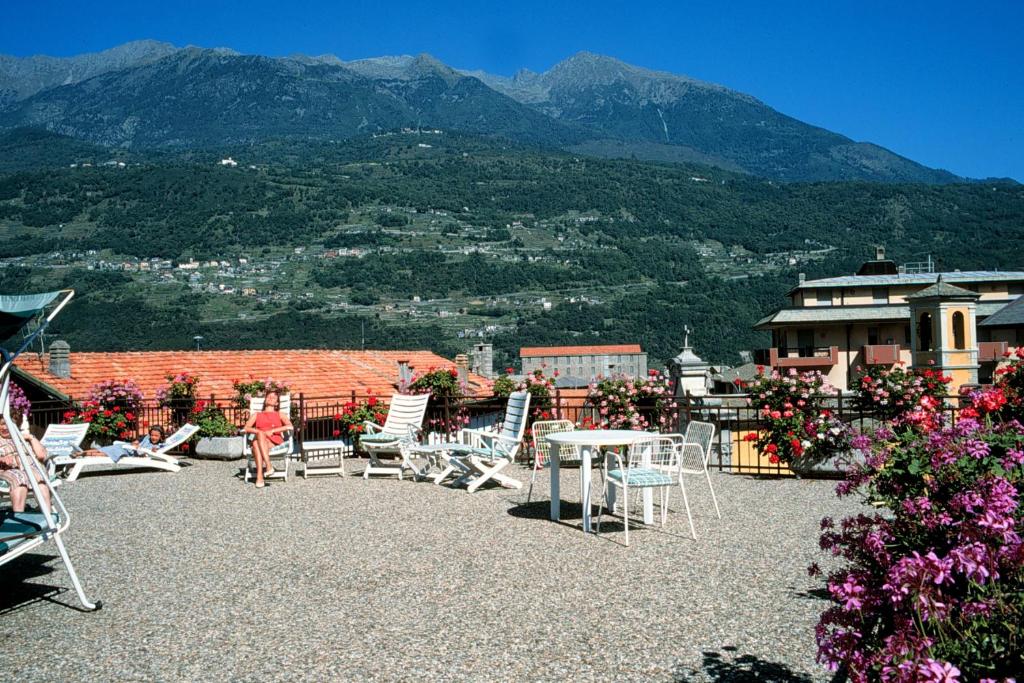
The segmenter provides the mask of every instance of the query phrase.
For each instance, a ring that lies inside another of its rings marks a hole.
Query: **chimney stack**
[[[407,359],[401,359],[397,361],[398,367],[398,388],[400,392],[404,392],[408,387],[411,382],[412,376],[412,369]]]
[[[457,368],[459,381],[462,386],[468,385],[469,375],[469,357],[465,354],[458,354],[455,359],[455,364]]]
[[[880,260],[885,260],[885,246],[876,246],[876,255],[875,260],[882,261]]]
[[[806,274],[802,272],[801,272],[799,273],[798,274],[798,283],[804,283],[806,279]]]
[[[479,343],[474,346],[471,353],[472,357],[472,368],[475,373],[489,379],[494,379],[493,362],[493,349],[492,344],[486,343]]]
[[[49,351],[49,372],[53,375],[63,379],[71,378],[70,349],[69,344],[62,340],[57,340],[50,344]]]

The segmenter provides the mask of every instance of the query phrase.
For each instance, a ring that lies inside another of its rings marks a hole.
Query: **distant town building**
[[[528,374],[537,369],[543,368],[546,375],[550,376],[557,370],[560,375],[567,378],[578,378],[585,381],[591,381],[599,376],[624,375],[632,377],[642,377],[647,375],[647,355],[638,344],[621,345],[571,346],[549,347],[524,347],[519,350],[523,373]]]
[[[228,157],[223,159],[219,162],[221,166],[228,167],[237,167],[238,163],[230,157]]]

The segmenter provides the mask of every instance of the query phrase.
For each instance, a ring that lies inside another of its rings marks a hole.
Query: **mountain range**
[[[228,49],[182,48],[154,41],[136,41],[99,53],[65,58],[0,56],[0,131],[33,126],[104,146],[131,149],[215,148],[281,138],[312,140],[344,139],[405,128],[433,128],[490,136],[587,155],[705,164],[783,181],[854,180],[945,183],[964,180],[946,171],[929,168],[871,143],[860,142],[789,117],[749,95],[684,76],[644,69],[602,55],[580,52],[541,74],[523,70],[511,78],[453,68],[428,55],[372,58],[345,62],[332,55],[277,57],[238,54]]]

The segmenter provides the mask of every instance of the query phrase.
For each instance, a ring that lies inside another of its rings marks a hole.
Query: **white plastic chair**
[[[61,481],[58,477],[57,468],[58,459],[66,460],[77,450],[81,450],[81,445],[84,440],[90,425],[89,423],[65,424],[54,423],[47,426],[46,430],[40,441],[47,453],[46,467],[49,480],[54,487],[60,485]],[[0,481],[0,494],[7,493],[8,485],[6,481]],[[26,427],[23,420],[23,428]]]
[[[289,471],[290,462],[294,448],[294,429],[285,433],[285,437],[282,442],[271,449],[268,455],[272,458],[280,458],[284,461],[280,467],[275,468],[271,478],[287,480]],[[246,438],[245,443],[246,465],[244,477],[244,482],[249,482],[251,477],[256,477],[253,468],[254,462],[251,447],[252,438]],[[280,394],[278,412],[290,419],[290,394]],[[262,411],[264,404],[264,397],[252,397],[249,401],[250,415]]]
[[[75,457],[61,456],[52,459],[57,466],[69,466],[66,481],[73,483],[85,469],[108,466],[118,469],[154,469],[171,472],[178,472],[181,468],[180,461],[166,453],[187,441],[198,432],[199,427],[191,424],[185,424],[167,438],[157,449],[133,448],[129,442],[117,441],[113,442],[135,453],[121,458],[116,462],[106,455],[92,455]]]
[[[534,456],[533,468],[526,503],[530,502],[538,470],[550,467],[551,457],[558,457],[560,464],[571,462],[580,462],[581,459],[577,448],[564,448],[556,446],[553,453],[551,444],[545,438],[550,434],[573,431],[576,425],[570,420],[535,421],[530,429],[533,442]]]
[[[411,429],[418,434],[421,429],[430,397],[430,393],[414,395],[400,394],[393,395],[388,407],[388,414],[383,426],[369,421],[365,423],[366,432],[360,439],[360,445],[370,459],[363,474],[365,480],[372,474],[397,474],[400,480],[408,464],[408,453],[402,453],[401,442],[408,438]],[[400,455],[398,461],[381,461],[380,456],[386,454]]]
[[[629,547],[629,496],[631,490],[638,494],[648,488],[661,488],[661,527],[665,524],[668,507],[668,496],[678,469],[678,450],[676,441],[666,436],[653,435],[632,444],[624,453],[613,451],[615,462],[613,467],[607,470],[602,478],[603,484],[598,514],[596,533],[600,534],[601,521],[606,498],[605,492],[608,485],[622,490],[622,516],[625,532],[625,545]]]
[[[522,487],[522,482],[501,473],[503,469],[513,462],[522,442],[531,398],[527,391],[510,393],[500,432],[468,429],[462,431],[463,438],[469,440],[469,444],[451,444],[447,450],[448,456],[447,466],[434,480],[439,484],[453,472],[462,471],[458,482],[467,484],[467,491],[473,493],[484,483],[492,479],[504,487],[518,489]]]

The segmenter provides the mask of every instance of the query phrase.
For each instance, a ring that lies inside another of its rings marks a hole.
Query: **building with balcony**
[[[977,271],[931,272],[908,272],[884,257],[884,250],[879,249],[875,259],[865,263],[855,275],[800,281],[788,294],[790,305],[768,315],[755,325],[755,329],[772,332],[771,346],[755,353],[755,362],[778,369],[821,370],[835,387],[847,388],[858,367],[876,365],[913,364],[912,344],[927,345],[940,335],[931,333],[930,325],[938,325],[940,321],[922,323],[911,319],[911,297],[941,281],[977,295],[971,319],[960,322],[972,328],[965,334],[977,347],[978,380],[986,382],[1006,348],[1024,339],[1024,308],[1011,306],[1024,292],[1024,272]],[[1005,319],[1005,325],[986,325],[990,317],[995,323]]]

